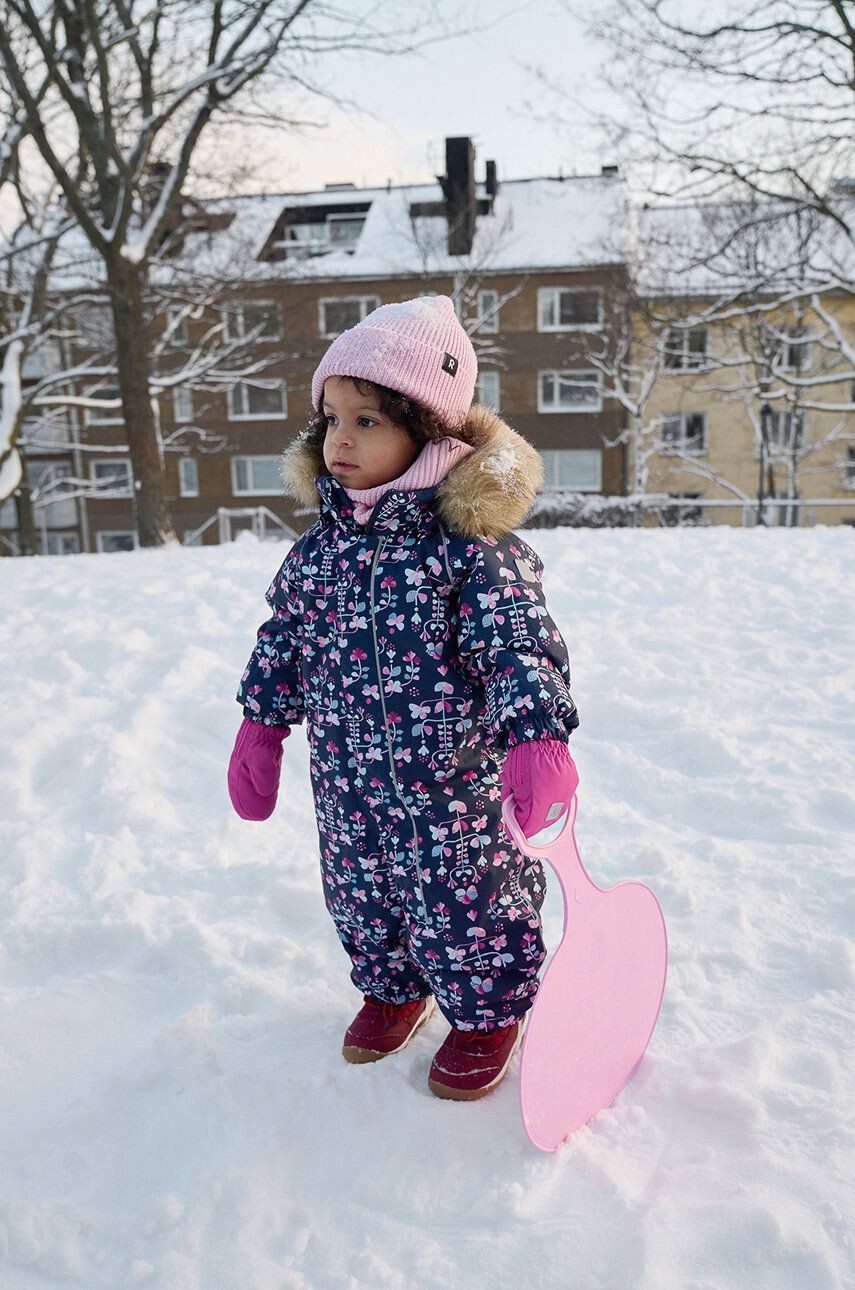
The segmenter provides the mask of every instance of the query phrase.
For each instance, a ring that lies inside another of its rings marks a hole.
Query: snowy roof
[[[248,282],[369,280],[377,278],[447,275],[461,269],[489,273],[582,269],[630,262],[642,295],[709,296],[749,289],[778,291],[806,281],[824,286],[855,281],[855,242],[829,217],[767,201],[751,203],[735,201],[631,206],[624,182],[614,174],[592,176],[508,180],[501,183],[491,208],[484,182],[475,185],[479,211],[472,250],[468,257],[448,255],[446,215],[430,211],[444,201],[440,183],[373,188],[334,186],[321,190],[214,198],[196,203],[199,213],[219,227],[189,231],[179,257],[152,267],[152,281],[164,283],[183,274],[207,276],[223,288]],[[98,260],[78,228],[72,230],[63,240],[51,282],[57,290],[92,286],[102,277]],[[321,233],[320,253],[303,258],[269,258],[272,241],[286,219],[296,220],[302,234]],[[329,242],[320,222],[337,212],[356,221],[339,244]],[[855,194],[839,187],[830,196],[851,228],[855,220]],[[311,214],[318,207],[317,228]]]
[[[489,272],[535,269],[575,269],[621,263],[625,191],[621,178],[608,174],[599,176],[519,179],[501,182],[490,213],[478,213],[473,248],[468,256],[449,256],[447,249],[447,221],[443,214],[411,214],[412,205],[441,203],[444,199],[439,183],[373,188],[334,187],[304,192],[234,196],[199,201],[198,208],[209,216],[231,217],[227,227],[189,232],[175,266],[229,282],[383,278],[419,274],[447,274],[466,266]],[[261,258],[284,211],[323,206],[328,212],[340,206],[343,213],[355,206],[365,207],[364,222],[352,247],[328,250],[310,258],[276,260]],[[92,279],[77,272],[92,262],[92,253],[78,229],[64,239],[61,259],[65,267],[57,276],[66,290]],[[476,198],[483,211],[490,205],[484,182],[476,184]]]
[[[447,255],[447,222],[443,214],[410,214],[412,205],[440,203],[444,199],[439,183],[376,188],[326,188],[320,191],[223,197],[199,204],[207,215],[232,215],[228,227],[187,233],[181,258],[182,267],[240,281],[348,279],[453,272],[464,265],[495,272],[533,268],[578,268],[621,262],[623,251],[615,231],[622,229],[623,183],[612,174],[562,179],[510,179],[500,185],[490,213],[477,215],[475,239],[470,255]],[[354,205],[369,206],[353,249],[333,249],[310,258],[272,260],[261,257],[284,211],[317,206],[346,211]],[[483,208],[489,203],[484,183],[476,184],[476,198]]]
[[[226,198],[203,203],[208,213],[234,212],[230,226],[213,234],[191,233],[186,239],[183,259],[205,272],[227,273],[234,264],[237,251],[247,271],[243,277],[298,279],[357,278],[452,272],[463,263],[489,271],[535,268],[575,268],[621,262],[622,247],[614,232],[622,226],[623,184],[617,177],[599,176],[562,179],[511,180],[501,183],[490,213],[478,215],[473,246],[469,256],[450,256],[447,250],[447,220],[442,214],[411,214],[411,205],[443,202],[443,193],[438,183],[373,189],[337,188],[301,193]],[[341,206],[344,211],[356,204],[368,205],[364,223],[353,249],[336,249],[308,259],[272,262],[259,259],[282,212],[290,207]],[[476,200],[487,204],[485,184],[477,184]]]
[[[751,202],[733,201],[634,207],[628,222],[626,248],[634,262],[641,291],[649,295],[717,295],[753,289],[777,293],[807,283],[826,288],[836,282],[851,283],[855,280],[855,243],[842,227],[828,216],[788,204],[766,200]],[[831,197],[845,221],[853,228],[855,201],[848,192],[836,191]]]

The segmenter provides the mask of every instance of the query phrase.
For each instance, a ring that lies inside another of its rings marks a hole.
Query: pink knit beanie
[[[396,391],[433,410],[449,429],[459,429],[471,407],[477,373],[477,360],[472,344],[457,318],[452,299],[446,296],[431,295],[379,307],[354,327],[344,331],[333,341],[315,372],[312,383],[312,403],[316,410],[321,410],[325,378],[334,375],[367,379]]]

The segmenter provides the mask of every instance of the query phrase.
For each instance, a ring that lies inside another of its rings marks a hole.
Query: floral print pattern
[[[542,866],[515,848],[501,822],[501,766],[509,744],[536,738],[566,738],[579,722],[570,688],[567,648],[543,601],[541,559],[519,536],[469,538],[445,530],[432,503],[437,488],[386,492],[364,526],[356,523],[348,494],[332,475],[316,479],[321,505],[319,520],[293,545],[266,594],[274,615],[262,626],[236,696],[248,718],[270,724],[306,723],[326,903],[352,964],[351,978],[358,989],[393,1003],[433,993],[449,1022],[463,1030],[512,1024],[532,1005],[544,952],[539,913],[545,891]]]

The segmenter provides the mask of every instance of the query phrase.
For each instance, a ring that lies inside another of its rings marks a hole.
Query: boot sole
[[[419,1029],[432,1015],[435,1009],[435,1002],[432,997],[409,1033],[397,1048],[382,1052],[375,1050],[353,1046],[344,1045],[342,1049],[342,1055],[347,1062],[354,1064],[363,1064],[375,1062],[399,1052],[404,1049]]]
[[[494,1079],[488,1084],[478,1088],[468,1089],[459,1088],[441,1083],[429,1077],[428,1086],[431,1092],[439,1098],[447,1100],[477,1100],[491,1093],[501,1082],[506,1076],[511,1060],[521,1045],[525,1031],[528,1017],[526,1013],[516,1038],[503,1067]]]

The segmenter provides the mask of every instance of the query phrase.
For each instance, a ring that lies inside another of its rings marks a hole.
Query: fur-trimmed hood
[[[472,537],[486,535],[499,538],[507,535],[523,520],[543,483],[543,470],[540,455],[533,446],[490,409],[476,403],[470,410],[464,424],[468,441],[477,446],[451,469],[436,489],[435,508],[442,522],[460,535]],[[320,449],[310,446],[304,431],[282,454],[280,470],[286,494],[307,507],[318,503],[316,479],[329,474]]]

